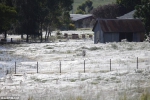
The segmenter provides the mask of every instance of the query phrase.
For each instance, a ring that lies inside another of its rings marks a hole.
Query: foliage
[[[11,26],[15,21],[17,13],[14,7],[7,6],[4,4],[0,3],[0,32],[6,31],[6,30],[10,29]]]
[[[70,23],[69,26],[69,30],[75,30],[76,29],[75,25]]]
[[[121,8],[122,11],[120,12],[126,13],[131,11],[135,9],[135,6],[141,4],[141,0],[116,0],[117,4],[119,4],[120,5],[122,9]]]
[[[76,13],[77,14],[83,14],[90,13],[90,12],[93,8],[92,4],[94,3],[90,0],[86,0],[85,2],[78,6]]]
[[[79,9],[76,11],[76,14],[85,14],[85,12],[83,10]]]
[[[118,4],[107,4],[109,5],[100,6],[92,10],[92,14],[93,14],[95,18],[108,18],[106,19],[114,18],[118,17],[120,15],[119,10],[120,9]]]
[[[141,100],[149,100],[150,98],[150,93],[147,91],[141,95]]]
[[[150,14],[150,0],[141,0],[141,5],[136,6],[136,11],[134,17],[139,18],[142,20],[145,26],[147,34],[149,31],[150,33],[150,16],[149,18]]]
[[[17,23],[13,26],[15,26],[15,31],[19,34],[27,34],[27,43],[28,41],[28,35],[30,35],[32,37],[37,37],[41,36],[41,43],[42,41],[42,33],[43,29],[45,29],[49,31],[48,33],[50,34],[50,33],[54,28],[51,27],[59,28],[63,26],[65,26],[67,29],[69,26],[70,20],[70,16],[69,12],[72,8],[72,6],[73,0],[0,0],[0,3],[2,3],[0,9],[1,7],[0,13],[4,16],[0,16],[0,20],[6,19],[0,27],[0,30],[4,29],[8,30],[7,26],[8,28],[11,22],[12,23],[11,19],[15,17],[14,16],[11,16],[16,13],[14,8],[16,8],[17,12],[18,12],[17,17]],[[5,8],[7,12],[7,14],[3,14]],[[2,6],[6,4],[9,5],[5,7]],[[5,24],[7,25],[4,25]]]
[[[48,37],[54,26],[56,28],[61,28],[63,26],[67,28],[69,25],[70,21],[70,17],[69,12],[72,8],[72,6],[73,0],[54,0],[16,0],[15,7],[16,5],[17,10],[19,13],[18,24],[18,28],[21,28],[22,32],[28,35],[36,35],[41,36],[41,43],[42,41],[42,30],[43,28],[49,31],[47,36],[44,37]],[[28,39],[27,40],[28,42]]]

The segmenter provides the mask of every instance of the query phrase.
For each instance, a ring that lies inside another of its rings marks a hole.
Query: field
[[[8,44],[0,46],[0,96],[19,96],[21,100],[150,100],[150,43],[146,42],[138,42],[140,43],[132,42],[109,43],[103,44],[94,44],[92,39],[86,39],[72,40],[72,39],[62,42],[61,43],[59,39],[52,43],[34,43],[26,44],[28,43],[18,44]],[[85,51],[87,55],[82,56],[83,51]],[[15,61],[16,63],[16,75],[15,72]],[[75,30],[73,33],[77,33]],[[36,72],[38,67],[38,73]],[[7,71],[9,74],[6,75]]]
[[[115,3],[117,1],[115,0],[92,0],[93,4],[94,9],[95,8],[99,6],[100,5],[104,5],[112,3]],[[87,0],[74,0],[73,7],[73,11],[71,13],[73,12],[74,14],[76,11],[77,7],[86,1]]]

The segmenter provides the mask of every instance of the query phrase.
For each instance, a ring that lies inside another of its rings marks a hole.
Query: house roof
[[[92,17],[92,14],[84,14],[86,15],[80,14],[70,14],[71,19],[72,21],[76,21],[90,17]]]
[[[117,17],[117,19],[134,19],[134,17],[133,16],[136,10],[134,10],[128,13],[123,15],[124,16]]]
[[[144,26],[141,21],[142,20],[136,19],[100,19],[102,20],[97,20],[96,24],[94,25],[93,30],[94,32],[95,27],[99,21],[100,25],[100,26],[103,32],[137,32],[135,33],[139,32],[137,33],[144,32],[145,32],[145,30]]]

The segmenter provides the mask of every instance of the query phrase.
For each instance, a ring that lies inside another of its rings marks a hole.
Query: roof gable
[[[145,29],[141,21],[142,20],[136,19],[100,19],[102,20],[97,20],[98,22],[97,21],[95,25],[99,22],[102,30],[104,32],[145,32]],[[93,31],[95,27],[95,26],[94,26]]]
[[[72,21],[76,21],[90,17],[92,17],[92,14],[83,14],[85,15],[81,14],[70,14],[71,19]]]
[[[133,16],[136,10],[134,10],[130,12],[123,15],[124,16],[117,17],[117,19],[135,19]]]

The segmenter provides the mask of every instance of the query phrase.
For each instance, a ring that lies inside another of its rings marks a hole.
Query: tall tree
[[[41,39],[41,43],[42,41],[42,32],[43,26],[51,28],[50,27],[52,24],[54,27],[54,24],[58,26],[61,25],[61,19],[60,21],[63,12],[70,12],[68,11],[72,9],[72,6],[73,0],[15,0],[18,2],[16,2],[19,13],[19,17],[20,19],[19,21],[21,26],[24,31],[25,34],[30,35],[39,35],[40,33]],[[28,42],[28,37],[27,40]]]
[[[101,6],[98,7],[93,9],[92,12],[93,16],[96,18],[105,18],[109,19],[118,17],[119,15],[120,17],[120,9],[118,4],[110,4]]]
[[[141,0],[116,0],[117,4],[119,4],[122,8],[121,7],[122,11],[122,12],[126,13],[131,11],[135,9],[135,6],[141,4]]]
[[[76,14],[83,14],[90,13],[92,11],[93,7],[92,4],[94,3],[90,0],[86,0],[83,4],[79,5],[77,8]]]
[[[93,8],[92,3],[93,5],[93,2],[89,0],[87,0],[85,3],[87,7],[86,8],[88,13],[90,13],[90,12]]]
[[[136,11],[134,17],[139,18],[142,20],[145,26],[147,34],[150,34],[149,31],[150,33],[150,0],[141,0],[141,5],[136,6]]]
[[[1,21],[0,26],[0,32],[5,32],[5,39],[7,35],[7,30],[9,30],[11,26],[15,21],[17,12],[16,11],[14,7],[6,6],[5,4],[1,3],[0,4],[0,23]]]

